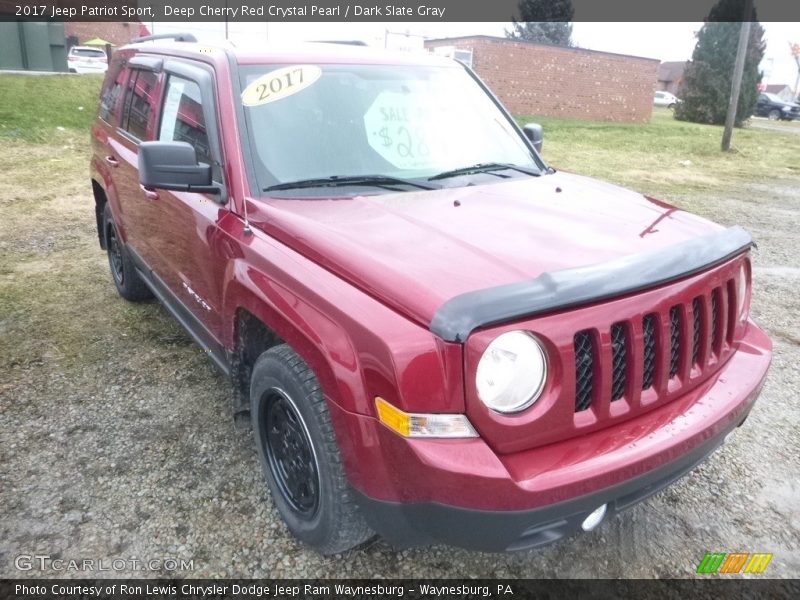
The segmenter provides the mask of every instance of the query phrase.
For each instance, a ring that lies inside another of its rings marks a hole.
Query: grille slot
[[[702,323],[701,304],[700,297],[694,299],[692,304],[693,322],[693,336],[692,359],[693,364],[698,365],[699,363],[700,344]]]
[[[588,409],[591,404],[593,395],[594,363],[594,344],[592,336],[588,329],[575,334],[574,339],[575,361],[575,411],[578,412]]]
[[[650,314],[644,317],[643,322],[643,372],[642,389],[645,390],[653,386],[656,361],[656,315]]]
[[[680,353],[680,312],[679,307],[675,306],[670,309],[670,378],[673,378],[678,372]]]
[[[620,399],[624,395],[626,384],[627,360],[626,351],[625,326],[622,322],[613,325],[611,329],[612,349],[612,365],[613,369],[612,384],[612,401]]]
[[[720,327],[720,323],[718,319],[718,310],[720,289],[718,288],[711,293],[711,316],[712,338],[712,352],[718,352],[718,343]]]
[[[727,284],[728,313],[726,317],[727,321],[726,328],[726,341],[729,346],[733,343],[735,329],[738,317],[737,312],[737,303],[736,286],[734,280],[729,280]]]

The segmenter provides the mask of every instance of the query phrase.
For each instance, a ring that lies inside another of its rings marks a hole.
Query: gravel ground
[[[49,160],[50,178],[63,166],[63,186],[55,193],[42,187],[40,170],[12,176],[0,207],[0,577],[89,576],[93,573],[16,570],[17,556],[42,554],[64,559],[192,559],[193,570],[158,570],[154,575],[254,577],[690,577],[706,551],[774,552],[767,574],[774,577],[796,577],[800,571],[799,446],[800,335],[797,294],[800,272],[797,244],[800,180],[788,179],[731,190],[730,194],[670,198],[720,221],[748,226],[757,240],[753,316],[769,330],[775,343],[774,365],[760,401],[733,440],[680,482],[639,506],[608,521],[597,530],[539,550],[507,555],[474,553],[442,546],[396,552],[380,540],[343,556],[323,557],[297,543],[287,532],[271,503],[249,433],[234,430],[229,413],[229,386],[159,304],[130,305],[117,297],[96,239],[83,159],[63,165],[40,149],[20,146],[13,158],[22,173],[24,165]],[[114,574],[135,577],[153,573],[127,569]]]

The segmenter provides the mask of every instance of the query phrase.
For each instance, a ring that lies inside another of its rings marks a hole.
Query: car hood
[[[545,272],[589,265],[667,247],[723,228],[713,223],[632,191],[584,177],[561,172],[550,175],[501,181],[497,183],[429,191],[418,191],[342,198],[264,199],[253,203],[250,218],[252,224],[423,325],[429,326],[438,307],[459,294],[535,278]]]

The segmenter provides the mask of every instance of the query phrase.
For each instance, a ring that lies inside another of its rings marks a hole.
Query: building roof
[[[525,40],[478,34],[474,35],[426,39],[424,44],[446,42],[454,45],[458,42],[477,40],[484,40],[499,43],[511,43],[526,44],[534,46],[552,47],[574,52],[598,54],[631,58],[648,61],[658,62],[658,60],[650,58],[633,55],[609,52],[577,47],[560,46],[538,42],[533,42]]]
[[[766,86],[765,91],[769,93],[779,93],[783,91],[788,88],[791,93],[791,87],[787,84],[770,84]]]
[[[222,42],[185,42],[160,39],[152,41],[134,42],[120,49],[125,51],[133,49],[146,53],[167,54],[190,56],[204,55],[209,58],[230,54],[241,64],[293,63],[297,62],[338,63],[450,66],[459,64],[452,59],[427,53],[415,53],[385,50],[381,48],[326,42],[316,42],[239,45]]]
[[[662,62],[659,67],[657,77],[658,81],[665,81],[669,82],[673,81],[677,81],[682,78],[686,62],[684,61],[670,61],[666,62]]]

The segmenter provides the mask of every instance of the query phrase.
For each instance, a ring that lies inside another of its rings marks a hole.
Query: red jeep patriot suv
[[[168,308],[233,383],[233,412],[238,423],[250,423],[274,503],[293,534],[324,553],[343,552],[378,533],[397,546],[442,542],[491,551],[531,548],[598,525],[604,517],[644,499],[689,471],[744,421],[762,386],[771,358],[771,342],[748,317],[752,237],[740,227],[725,228],[629,190],[549,168],[540,156],[541,127],[520,127],[468,67],[443,58],[326,44],[248,50],[200,45],[188,34],[169,40],[147,38],[115,51],[103,88],[93,138],[91,173],[100,245],[107,250],[114,283],[124,299],[136,301],[155,296]]]

